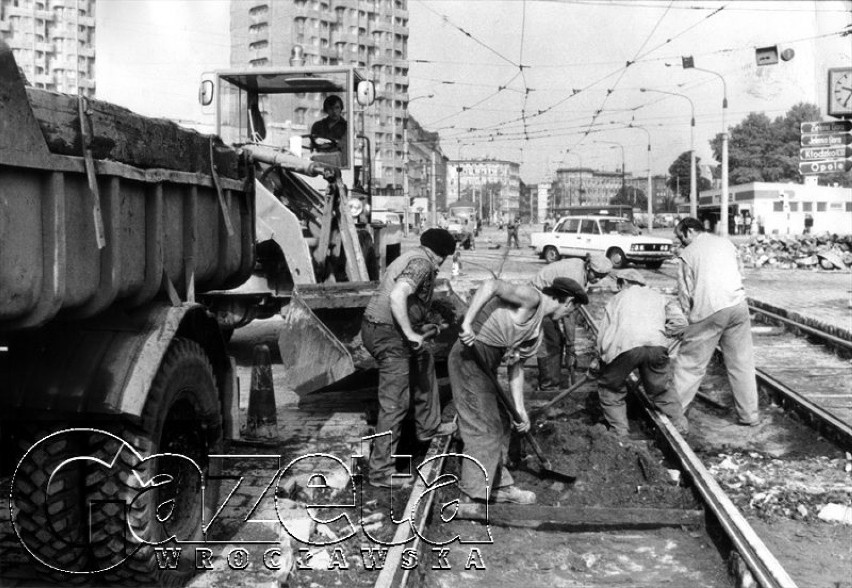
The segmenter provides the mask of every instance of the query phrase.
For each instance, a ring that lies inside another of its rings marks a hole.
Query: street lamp
[[[726,125],[726,114],[728,106],[727,91],[726,83],[724,77],[717,72],[701,68],[695,67],[691,58],[682,60],[684,69],[692,69],[715,75],[722,81],[723,88],[722,119],[723,132],[722,133],[722,177],[720,223],[721,225],[719,234],[723,236],[728,236],[728,204],[729,198],[728,175],[728,133]]]
[[[684,94],[654,89],[640,88],[640,92],[652,92],[682,97],[689,101],[691,108],[691,126],[690,149],[690,216],[697,219],[697,188],[696,167],[694,143],[695,121],[695,110],[693,101],[688,96]]]
[[[582,172],[583,162],[582,158],[580,154],[574,151],[566,150],[566,155],[573,155],[577,157],[579,162],[579,169],[578,176],[579,180],[578,199],[578,205],[582,205]],[[573,206],[573,201],[571,195],[571,189],[570,174],[569,176],[569,183],[568,206]]]
[[[405,204],[403,230],[404,234],[408,235],[410,199],[409,188],[409,150],[408,127],[408,105],[417,100],[422,99],[434,98],[434,94],[429,94],[410,99],[406,105],[405,114],[403,121],[403,193]]]
[[[627,128],[633,128],[641,130],[645,132],[648,138],[647,157],[648,164],[647,177],[647,200],[648,226],[650,232],[653,228],[653,191],[651,171],[651,144],[650,133],[646,128],[630,123]]]
[[[621,149],[622,159],[621,175],[622,181],[622,188],[621,190],[626,199],[625,176],[625,153],[623,145],[619,143],[608,141],[599,140],[595,142],[597,142],[611,145],[610,149],[611,148],[619,147]]]

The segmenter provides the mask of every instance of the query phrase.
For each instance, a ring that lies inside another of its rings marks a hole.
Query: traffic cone
[[[267,345],[255,345],[253,353],[253,365],[250,390],[246,436],[250,438],[271,439],[277,437],[277,415],[271,366],[270,350]]]

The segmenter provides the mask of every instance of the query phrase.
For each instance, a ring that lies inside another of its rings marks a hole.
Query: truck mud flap
[[[285,370],[288,387],[298,393],[308,393],[332,384],[353,373],[356,368],[351,354],[347,348],[335,335],[316,315],[300,296],[295,291],[289,303],[282,311],[283,321],[278,340],[280,354]]]

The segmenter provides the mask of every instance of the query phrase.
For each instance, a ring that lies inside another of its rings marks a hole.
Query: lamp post
[[[720,221],[719,235],[724,236],[728,236],[728,204],[729,198],[728,175],[728,135],[726,123],[726,114],[728,106],[727,92],[727,88],[725,80],[723,76],[717,72],[701,68],[695,67],[691,57],[682,59],[683,69],[692,69],[715,75],[722,81],[723,88],[722,119],[723,132],[722,133],[722,177]]]
[[[579,167],[580,167],[578,175],[579,180],[578,197],[578,205],[582,205],[582,173],[583,161],[581,156],[579,153],[568,150],[565,155],[573,155],[577,157],[579,161]],[[570,174],[569,177],[569,187],[568,202],[568,206],[573,206],[573,201],[571,195],[571,189]]]
[[[653,189],[651,171],[651,145],[650,132],[645,128],[632,123],[627,127],[641,130],[645,132],[648,138],[647,157],[648,164],[647,177],[647,200],[648,226],[650,232],[653,228]]]
[[[403,194],[405,201],[403,232],[407,237],[408,233],[410,207],[409,180],[409,149],[408,126],[408,105],[417,100],[422,99],[434,98],[434,94],[429,94],[410,99],[407,104],[403,122]]]
[[[697,189],[696,166],[694,143],[695,121],[695,110],[693,101],[688,96],[684,94],[654,89],[640,88],[640,92],[652,92],[676,96],[684,98],[689,101],[691,108],[691,125],[690,148],[690,216],[697,219]]]
[[[621,173],[622,185],[621,191],[626,197],[625,176],[625,153],[623,145],[619,143],[608,141],[598,140],[597,142],[611,145],[610,149],[611,148],[619,147],[621,149],[622,159]]]

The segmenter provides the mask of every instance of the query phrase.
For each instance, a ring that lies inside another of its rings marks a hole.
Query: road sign
[[[852,145],[838,145],[840,146],[822,147],[805,147],[800,149],[800,161],[810,161],[825,160],[848,157],[852,157]]]
[[[802,134],[810,133],[817,134],[844,132],[852,131],[852,121],[843,120],[843,121],[822,122],[818,121],[812,122],[804,122],[800,123],[800,130]]]
[[[827,173],[843,172],[852,169],[852,159],[836,159],[834,160],[829,160],[806,162],[799,162],[799,171],[801,175],[811,175]]]
[[[804,147],[830,147],[852,144],[852,134],[848,133],[839,133],[837,134],[818,135],[814,134],[803,134],[801,137],[801,145]]]

